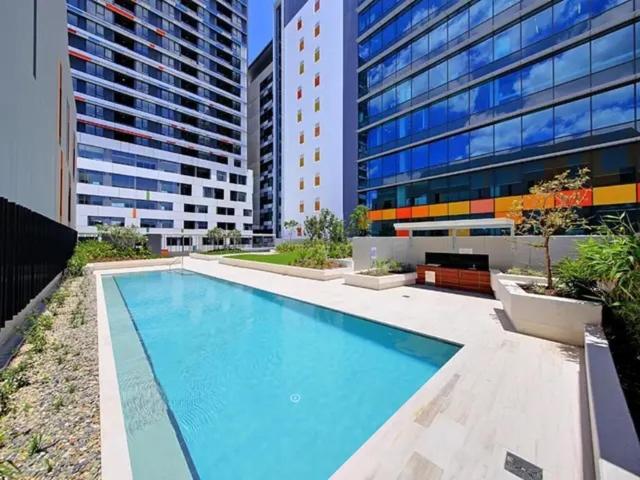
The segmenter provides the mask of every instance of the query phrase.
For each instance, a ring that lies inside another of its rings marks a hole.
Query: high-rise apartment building
[[[356,205],[356,162],[357,146],[354,134],[357,116],[356,103],[356,31],[357,21],[355,0],[340,1],[318,0],[281,0],[275,4],[274,62],[275,88],[275,117],[276,165],[280,166],[282,203],[280,225],[286,220],[296,220],[300,225],[295,236],[305,236],[302,225],[306,217],[316,214],[325,207],[341,218],[346,217]]]
[[[606,213],[625,211],[637,220],[640,215],[640,139],[638,131],[640,116],[640,26],[637,1],[569,0],[546,2],[507,0],[439,1],[431,0],[372,0],[359,2],[359,200],[370,207],[374,234],[394,235],[393,223],[398,221],[505,217],[516,199],[522,198],[527,209],[529,186],[563,171],[583,166],[591,169],[591,182],[581,205],[584,215],[596,219]]]
[[[247,168],[246,72],[247,64],[246,31],[246,2],[237,0],[183,1],[177,3],[169,0],[68,0],[69,51],[78,112],[79,150],[78,231],[91,234],[99,224],[136,225],[149,234],[161,234],[164,249],[181,244],[184,236],[188,245],[215,227],[241,230],[245,244],[250,241],[252,226],[252,177]]]
[[[273,66],[273,42],[269,43],[250,65],[248,73],[248,163],[254,177],[253,211],[254,215],[254,245],[260,246],[273,244],[279,222],[279,176],[275,169],[274,154],[274,89]]]
[[[66,6],[64,0],[4,1],[0,18],[0,57],[4,66],[0,79],[0,345],[8,339],[25,316],[26,311],[5,329],[4,322],[13,318],[47,287],[65,267],[76,243],[75,220],[76,147],[75,106],[68,57],[66,30]]]

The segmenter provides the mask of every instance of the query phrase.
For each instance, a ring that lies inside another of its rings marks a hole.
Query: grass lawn
[[[250,261],[254,261],[266,263],[284,265],[291,265],[294,259],[295,255],[293,252],[289,252],[285,253],[280,253],[264,255],[258,254],[248,254],[234,255],[227,257],[230,258]]]

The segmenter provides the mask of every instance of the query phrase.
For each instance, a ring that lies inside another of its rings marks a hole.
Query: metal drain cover
[[[504,466],[505,470],[524,480],[543,480],[543,470],[539,467],[525,460],[510,452],[507,452]]]

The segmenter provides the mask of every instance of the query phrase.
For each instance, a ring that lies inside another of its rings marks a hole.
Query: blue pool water
[[[124,370],[134,369],[137,363],[148,361],[168,410],[168,415],[193,476],[205,479],[326,479],[363,444],[373,433],[457,351],[459,347],[276,295],[195,274],[163,271],[114,276],[113,290],[105,289],[124,412],[128,432],[136,430],[136,417],[148,407],[143,400],[127,401],[127,389],[133,390],[144,381],[123,380]],[[135,334],[120,332],[113,319],[116,314],[114,292],[122,297],[146,355],[130,355],[126,360],[118,359],[121,342],[131,342]],[[151,435],[142,443],[157,456],[164,447],[153,445],[158,435]],[[129,440],[129,447],[133,464],[137,454],[134,440]],[[144,478],[144,460],[133,473]]]

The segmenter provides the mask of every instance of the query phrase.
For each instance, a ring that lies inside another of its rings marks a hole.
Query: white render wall
[[[284,28],[282,51],[283,60],[282,171],[282,222],[293,219],[302,224],[306,217],[314,214],[315,201],[319,198],[321,208],[327,208],[342,218],[343,206],[343,96],[343,1],[323,1],[318,12],[314,12],[314,0],[308,0]],[[318,146],[322,157],[319,162],[314,162],[314,153]],[[316,63],[313,58],[316,47],[320,47],[320,60]],[[315,98],[320,98],[320,112],[314,112]],[[316,123],[320,124],[320,135],[317,139],[313,133]],[[316,73],[320,73],[320,87],[313,86]],[[318,37],[314,37],[314,27],[319,22],[321,31]],[[320,174],[320,187],[314,187],[314,176]],[[302,122],[298,123],[296,114],[300,108],[303,115]],[[299,135],[304,130],[305,144],[299,144]],[[304,167],[298,166],[301,153],[305,156]],[[304,37],[304,51],[299,51],[299,40]],[[297,88],[302,86],[302,99],[297,99]],[[304,61],[304,74],[299,73],[300,60]],[[300,178],[304,178],[304,190],[299,189]],[[304,213],[299,212],[300,201],[304,202]],[[297,26],[300,17],[303,24],[302,29],[298,31]]]
[[[159,192],[147,192],[142,190],[78,183],[76,193],[90,195],[169,202],[173,204],[173,211],[136,209],[135,216],[132,208],[85,205],[77,204],[77,229],[80,234],[95,234],[97,228],[88,225],[88,216],[117,217],[124,217],[126,226],[132,225],[140,226],[140,218],[161,219],[170,219],[174,221],[174,229],[149,229],[149,234],[179,235],[185,220],[207,221],[209,229],[216,227],[217,222],[235,223],[238,230],[246,237],[251,237],[252,231],[243,231],[243,224],[253,224],[252,215],[244,216],[244,210],[252,210],[253,175],[251,171],[231,165],[225,165],[200,159],[110,139],[79,133],[78,143],[155,158],[207,168],[211,170],[211,179],[206,179],[84,158],[78,153],[78,169],[84,169],[188,184],[192,186],[192,196]],[[231,172],[247,176],[247,185],[242,185],[216,181],[216,171],[227,171],[227,181]],[[225,190],[224,200],[203,197],[203,188],[205,187],[218,188]],[[208,206],[208,214],[184,212],[184,203]],[[230,190],[246,192],[246,202],[230,201]],[[216,207],[227,207],[235,209],[235,216],[216,215]],[[207,230],[184,230],[185,235],[203,235]]]

